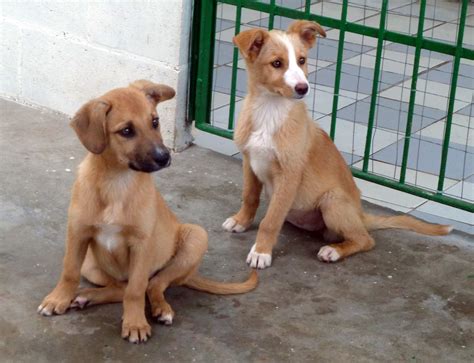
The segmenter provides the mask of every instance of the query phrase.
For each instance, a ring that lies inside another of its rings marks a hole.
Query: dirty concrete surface
[[[316,259],[316,252],[322,244],[321,238],[285,224],[274,254],[274,262],[271,268],[260,272],[260,286],[252,293],[237,296],[219,297],[179,287],[167,290],[167,297],[177,314],[173,326],[167,327],[153,323],[153,335],[147,344],[133,345],[120,338],[121,304],[92,307],[49,318],[36,315],[36,308],[43,298],[54,286],[60,274],[70,189],[75,169],[85,153],[64,116],[0,100],[0,173],[0,361],[5,362],[143,362],[317,362],[321,361],[348,362],[410,361],[423,362],[474,362],[474,244],[472,236],[456,232],[446,238],[434,238],[403,231],[380,231],[373,234],[377,242],[375,249],[335,264],[323,264]],[[244,279],[249,271],[244,260],[255,239],[257,224],[245,234],[228,234],[221,229],[221,222],[239,208],[241,185],[240,161],[197,147],[193,147],[180,154],[174,155],[171,167],[155,175],[156,183],[170,206],[183,221],[202,224],[210,233],[210,245],[200,270],[203,275],[226,281]],[[367,204],[365,208],[374,213],[393,213]]]

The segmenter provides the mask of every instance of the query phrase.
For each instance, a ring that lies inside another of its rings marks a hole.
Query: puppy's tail
[[[209,293],[221,295],[242,294],[250,291],[256,288],[258,284],[258,278],[256,270],[252,270],[247,280],[243,282],[239,283],[226,283],[214,281],[197,275],[192,276],[191,278],[184,283],[184,286],[197,290]]]
[[[364,224],[368,230],[375,230],[392,228],[410,230],[421,234],[437,236],[449,234],[452,231],[453,227],[449,225],[431,224],[406,215],[394,216],[379,216],[367,214],[364,214]]]

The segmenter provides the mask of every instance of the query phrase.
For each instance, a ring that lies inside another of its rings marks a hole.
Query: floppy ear
[[[265,42],[268,37],[268,31],[261,29],[249,29],[241,32],[233,38],[234,45],[238,47],[240,51],[244,58],[253,61],[257,58]]]
[[[287,33],[297,33],[305,45],[309,48],[313,47],[316,40],[317,33],[323,37],[326,37],[326,33],[322,27],[318,23],[310,21],[303,20],[299,20],[292,23],[288,28]]]
[[[112,106],[105,101],[100,99],[95,99],[88,102],[80,108],[78,112],[74,116],[70,124],[78,136],[81,142],[86,148],[86,149],[95,154],[99,154],[103,152],[107,146],[106,121],[106,115]]]
[[[155,106],[159,103],[165,101],[174,97],[175,95],[175,91],[172,87],[162,84],[153,83],[153,82],[145,80],[138,80],[130,84],[130,87],[136,88],[145,93],[145,94]]]

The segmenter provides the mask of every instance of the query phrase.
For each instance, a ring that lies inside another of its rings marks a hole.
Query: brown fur
[[[196,272],[208,245],[207,232],[198,225],[182,224],[168,207],[155,186],[150,172],[166,166],[169,161],[169,153],[163,144],[159,128],[151,125],[158,116],[155,109],[158,103],[174,97],[174,90],[168,86],[155,84],[147,81],[137,81],[127,88],[115,89],[83,106],[74,117],[71,124],[89,153],[79,167],[77,179],[73,187],[69,212],[66,247],[62,274],[56,287],[42,302],[38,310],[42,315],[63,314],[69,307],[83,307],[87,304],[100,304],[123,301],[123,313],[122,336],[132,342],[146,341],[152,332],[145,316],[145,294],[150,301],[153,315],[166,324],[171,323],[174,313],[164,297],[164,292],[169,285],[184,285],[199,290],[217,294],[235,294],[248,292],[257,286],[257,277],[254,272],[244,283],[221,283],[199,277]],[[91,282],[102,287],[78,289],[81,274]],[[135,137],[127,138],[122,135],[124,128],[133,128]],[[141,169],[136,171],[129,168]]]
[[[317,257],[324,261],[332,262],[358,252],[372,249],[375,243],[367,231],[384,228],[400,228],[433,235],[448,234],[452,227],[426,223],[407,216],[383,217],[368,215],[363,212],[360,199],[360,193],[342,156],[329,137],[309,116],[304,101],[295,100],[281,125],[271,137],[275,151],[269,151],[270,166],[269,179],[273,190],[267,212],[259,226],[255,247],[256,254],[270,256],[284,221],[291,215],[316,219],[322,216],[322,221],[313,224],[314,228],[326,227],[325,236],[342,241],[322,247]],[[255,112],[257,101],[263,96],[280,98],[282,102],[291,97],[292,91],[284,81],[283,76],[287,68],[288,52],[281,40],[284,35],[292,42],[297,57],[306,57],[309,49],[314,45],[317,33],[324,36],[324,31],[318,24],[307,21],[295,21],[289,28],[286,34],[275,30],[270,32],[260,29],[247,30],[236,36],[233,42],[238,46],[246,61],[248,73],[248,90],[234,136],[235,142],[242,152],[244,181],[242,206],[238,213],[224,223],[224,228],[238,232],[247,229],[253,221],[258,207],[263,181],[259,179],[251,166],[252,152],[247,145],[256,127]],[[270,63],[276,58],[282,61],[283,67],[276,69]],[[307,76],[307,69],[305,64],[300,67]],[[256,265],[262,269],[268,265]],[[255,46],[255,38],[259,40]],[[230,219],[232,223],[226,226]]]

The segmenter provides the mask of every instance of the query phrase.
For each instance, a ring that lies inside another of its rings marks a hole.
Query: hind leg
[[[322,247],[318,253],[318,257],[321,261],[328,262],[334,262],[356,253],[369,250],[373,248],[375,244],[374,240],[368,233],[364,225],[362,218],[362,211],[353,201],[342,192],[332,191],[325,194],[322,199],[320,206],[324,221],[328,229],[335,235],[341,236],[343,242],[330,244]]]
[[[84,308],[87,304],[87,306],[100,304],[122,302],[123,300],[123,296],[126,283],[117,281],[102,270],[97,263],[93,254],[89,247],[84,262],[81,269],[81,273],[86,279],[94,284],[103,287],[95,288],[82,288],[77,291],[77,295],[71,304],[71,307],[75,307]]]
[[[152,314],[158,321],[167,325],[171,324],[174,316],[174,312],[166,300],[164,294],[165,290],[171,285],[179,285],[185,282],[187,278],[194,274],[198,268],[203,256],[207,249],[208,243],[208,238],[207,233],[201,226],[186,224],[180,226],[179,239],[176,253],[166,266],[155,275],[150,281],[147,290],[147,295],[152,307]]]

